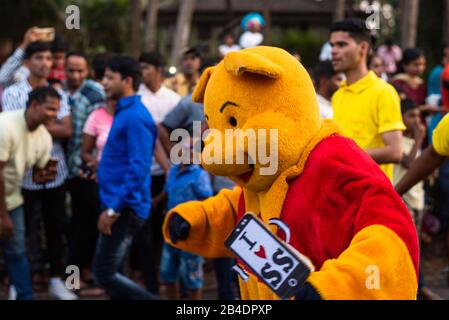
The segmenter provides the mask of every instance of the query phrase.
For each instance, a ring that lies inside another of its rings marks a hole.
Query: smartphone
[[[247,267],[275,293],[282,299],[288,299],[294,296],[297,292],[299,288],[307,279],[313,270],[313,266],[309,260],[275,235],[271,231],[263,222],[252,213],[247,213],[242,218],[225,242],[225,246],[229,249],[241,259]]]
[[[45,181],[44,170],[39,168],[36,166],[34,166],[32,170],[32,179],[34,183],[39,184],[45,184]]]
[[[59,161],[58,159],[54,158],[50,158],[48,162],[47,163],[47,167],[57,167],[57,165]]]
[[[88,177],[86,178],[91,178],[94,172],[93,171],[87,164],[85,161],[83,161],[80,167],[81,171]]]
[[[46,42],[50,42],[54,41],[55,35],[55,29],[53,28],[38,28],[37,31],[40,35],[39,40],[42,41]]]

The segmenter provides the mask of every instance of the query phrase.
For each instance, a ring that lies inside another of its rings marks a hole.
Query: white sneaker
[[[17,300],[17,292],[14,286],[12,285],[10,285],[9,290],[8,296],[8,300]]]
[[[60,278],[51,278],[50,281],[48,290],[49,292],[49,296],[52,298],[60,300],[77,300],[78,296],[68,289]]]

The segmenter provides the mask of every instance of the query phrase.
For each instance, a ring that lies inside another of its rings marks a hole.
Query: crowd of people
[[[205,65],[202,55],[195,47],[184,50],[181,57],[181,72],[167,78],[164,57],[157,52],[145,52],[137,59],[122,55],[98,54],[91,60],[82,52],[70,51],[64,40],[57,37],[52,43],[43,41],[35,27],[27,31],[21,44],[0,67],[0,243],[4,258],[3,282],[9,284],[9,299],[31,299],[36,291],[48,289],[51,298],[72,300],[85,296],[107,296],[113,299],[159,299],[162,287],[168,298],[202,299],[204,258],[176,249],[163,241],[162,228],[165,213],[180,203],[208,198],[225,188],[233,188],[235,184],[226,178],[210,175],[197,164],[174,164],[170,162],[171,132],[182,127],[192,134],[190,142],[181,147],[190,151],[196,142],[193,136],[193,121],[205,121],[202,104],[192,102],[192,92]],[[417,48],[402,49],[388,41],[376,50],[372,37],[362,21],[349,19],[334,24],[317,65],[311,74],[315,84],[322,119],[334,119],[346,137],[350,137],[376,161],[395,186],[409,208],[422,239],[428,239],[430,234],[422,220],[431,208],[439,215],[443,227],[447,226],[449,207],[448,200],[449,140],[445,134],[446,113],[449,105],[449,46],[443,47],[441,63],[431,73],[427,85],[422,77],[426,67],[426,55]],[[219,299],[230,300],[238,298],[232,267],[235,262],[230,257],[209,260],[215,271]],[[67,265],[78,266],[81,276],[80,288],[71,291],[65,283]],[[220,57],[240,49],[230,34],[218,51]],[[417,183],[439,166],[439,172],[435,180],[439,193],[435,198],[430,184]],[[421,272],[419,294],[427,299],[439,298],[425,285]]]
[[[211,196],[223,188],[233,188],[233,183],[223,178],[211,178],[199,165],[171,165],[169,158],[171,131],[182,127],[192,132],[193,121],[204,121],[203,105],[192,102],[191,94],[202,69],[201,53],[193,47],[182,53],[182,72],[167,80],[163,56],[156,52],[143,53],[138,60],[123,55],[99,54],[91,62],[83,52],[70,52],[61,38],[52,43],[39,41],[38,29],[32,28],[26,32],[23,42],[0,68],[1,100],[1,121],[0,230],[5,258],[5,279],[9,279],[9,299],[30,299],[36,291],[48,288],[50,297],[58,299],[76,299],[80,296],[95,296],[107,294],[110,298],[137,299],[155,299],[159,296],[160,281],[167,287],[167,296],[200,298],[203,285],[203,259],[174,249],[163,242],[161,229],[165,211],[183,201],[198,200]],[[224,258],[211,261],[216,271],[220,299],[235,299],[237,294],[231,269],[233,260]],[[64,282],[66,265],[78,266],[81,274],[80,290],[69,290]]]
[[[313,75],[317,93],[321,117],[334,119],[341,128],[344,135],[351,138],[370,155],[396,187],[410,211],[421,239],[431,242],[431,236],[438,232],[429,221],[435,221],[437,215],[442,231],[448,228],[449,208],[446,195],[448,191],[445,156],[444,151],[437,157],[438,152],[434,152],[435,141],[434,132],[442,132],[434,129],[447,112],[447,88],[444,71],[448,72],[449,45],[443,45],[441,52],[441,62],[431,72],[427,83],[423,78],[426,68],[426,57],[424,52],[418,48],[408,48],[402,49],[389,40],[377,48],[373,37],[360,20],[346,20],[333,25],[329,41],[324,47],[320,56],[322,60],[314,70]],[[419,296],[428,299],[441,298],[426,286],[421,270],[419,285]],[[435,157],[441,160],[426,163],[427,170],[423,174],[422,158],[418,158],[424,149],[423,157],[432,150]],[[421,181],[439,167],[439,171],[434,173],[437,178],[425,184]],[[439,139],[448,139],[438,134]],[[430,168],[429,163],[435,164]]]

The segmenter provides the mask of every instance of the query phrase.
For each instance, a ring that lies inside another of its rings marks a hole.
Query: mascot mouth
[[[254,170],[254,165],[252,164],[250,164],[250,170],[245,173],[238,176],[239,179],[246,183],[250,180],[253,174]]]

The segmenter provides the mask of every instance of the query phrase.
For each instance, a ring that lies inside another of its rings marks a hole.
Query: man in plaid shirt
[[[67,79],[65,88],[68,95],[72,114],[73,133],[67,147],[67,161],[69,174],[68,187],[71,196],[72,212],[71,230],[72,234],[69,263],[80,267],[82,271],[83,281],[92,282],[90,269],[94,253],[97,236],[97,220],[100,213],[100,208],[97,184],[95,180],[87,178],[83,173],[89,164],[84,164],[81,157],[81,150],[84,124],[92,111],[105,104],[105,95],[101,85],[87,78],[89,73],[88,61],[84,54],[72,52],[67,54],[65,71]]]

